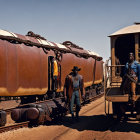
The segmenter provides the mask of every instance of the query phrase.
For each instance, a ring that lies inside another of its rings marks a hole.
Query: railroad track
[[[101,92],[101,94],[95,96],[89,99],[89,101],[93,101],[96,100],[104,95],[104,92]]]
[[[29,121],[27,121],[25,122],[19,123],[7,126],[0,127],[0,133],[9,131],[14,130],[25,127],[28,127],[29,125]],[[103,91],[102,93],[98,95],[88,99],[87,101],[86,99],[86,103],[88,101],[93,101],[98,99],[104,95]],[[7,114],[10,114],[12,110],[12,109],[16,109],[15,108],[11,108],[9,109],[3,110],[6,111]],[[39,102],[37,103],[42,103],[43,101]],[[84,103],[82,103],[82,106],[84,106]]]
[[[14,130],[25,127],[28,127],[29,125],[29,121],[25,122],[24,122],[11,125],[7,126],[0,127],[0,133],[9,131]]]

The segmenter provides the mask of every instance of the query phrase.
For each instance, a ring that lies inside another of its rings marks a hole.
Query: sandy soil
[[[13,101],[8,100],[10,101],[4,101],[0,102],[0,109],[6,109],[13,108],[19,105],[20,101],[11,100]]]
[[[139,140],[140,138],[140,125],[139,123],[135,121],[121,122],[114,121],[111,117],[107,117],[104,113],[104,97],[101,98],[83,107],[82,108],[80,112],[80,120],[81,121],[72,123],[70,116],[70,115],[67,116],[62,120],[58,122],[48,125],[41,126],[32,128],[24,128],[4,133],[0,134],[0,140],[52,140],[102,140]]]
[[[18,100],[18,102],[14,100],[10,101],[4,101],[0,102],[0,109],[6,109],[13,108],[18,106],[20,102]],[[7,118],[6,126],[16,123],[11,119],[11,115],[9,114],[8,113]]]

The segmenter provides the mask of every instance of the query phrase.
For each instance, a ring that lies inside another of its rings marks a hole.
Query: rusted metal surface
[[[29,36],[25,36],[16,34],[17,37],[0,35],[0,61],[1,59],[0,68],[1,66],[0,73],[0,96],[16,96],[37,95],[41,95],[45,94],[48,90],[48,56],[55,56],[56,50],[62,54],[62,59],[60,62],[61,68],[61,87],[59,87],[60,91],[63,91],[64,83],[66,77],[71,71],[71,70],[75,65],[81,68],[80,74],[84,77],[84,86],[86,87],[90,86],[94,83],[97,84],[102,81],[103,74],[101,57],[95,56],[96,55],[91,55],[85,50],[78,47],[64,47],[59,44],[47,41],[50,45],[46,45],[42,44],[35,38]],[[45,52],[41,49],[44,48]],[[94,64],[96,60],[96,65]]]
[[[16,109],[14,108],[11,108],[3,110],[5,111],[7,115],[10,114],[13,109]]]
[[[61,63],[63,69],[62,70],[62,85],[64,85],[66,75],[68,75],[71,71],[73,67],[73,66],[77,66],[82,69],[81,70],[79,73],[80,74],[84,77],[84,83],[85,87],[89,86],[93,84],[94,76],[94,66],[95,60],[91,58],[86,59],[77,57],[75,55],[71,54],[64,54],[63,57],[63,59]]]
[[[32,122],[29,121],[25,121],[27,122],[17,123],[12,125],[1,127],[0,128],[0,133],[9,131],[18,129],[22,128],[27,127],[30,125],[28,124]],[[38,110],[32,106],[29,110],[28,115],[30,115],[30,120],[34,119],[32,120],[35,120],[37,117],[38,119]],[[88,101],[87,104],[89,101],[93,101],[98,99],[104,95],[103,92],[99,94],[90,98],[87,100],[85,101]],[[54,105],[51,103],[49,104],[48,105],[53,108],[53,111],[56,106],[57,105]],[[38,104],[42,103],[42,104],[46,103],[43,101],[42,102],[38,102]],[[12,109],[9,109],[9,111],[7,110],[9,112],[11,112],[11,110],[15,109],[14,108],[10,108]],[[49,116],[47,116],[48,118],[45,119],[50,121],[52,120],[49,120]],[[82,105],[83,107],[85,104],[85,102],[83,102]],[[41,122],[42,121],[46,121],[43,119],[41,120],[39,121]],[[55,110],[57,114],[57,110],[55,108]],[[41,123],[42,125],[44,122]],[[52,100],[51,100],[49,101],[54,101]],[[49,110],[52,111],[52,109]],[[32,114],[36,113],[35,114],[35,115]],[[33,103],[32,104],[33,106]]]
[[[35,104],[30,104],[19,107],[16,108],[12,110],[11,114],[11,118],[15,121],[17,122],[30,121],[30,124],[33,125],[38,125],[43,124],[48,121],[51,121],[55,119],[59,116],[61,116],[61,117],[68,113],[67,102],[66,104],[65,100],[58,98],[59,99],[50,100],[38,103],[39,104],[33,103]],[[88,98],[82,101],[82,105],[89,102],[89,101],[93,101],[103,96],[103,92],[99,93],[101,94],[94,95],[94,94]]]
[[[40,42],[36,43],[36,41],[34,42],[30,41],[32,40],[27,40],[23,39],[24,37],[23,35],[22,38],[18,38],[0,35],[0,39],[9,41],[14,43],[19,44],[23,43],[28,46],[35,46],[39,48],[44,48],[48,50],[51,50],[49,49],[53,50],[57,50],[61,52],[71,53],[76,55],[80,55],[78,56],[86,58],[88,57],[92,57],[95,58],[95,56],[93,56],[87,53],[88,54],[84,53],[81,53],[77,51],[72,51],[69,49],[60,48],[56,45],[57,46],[53,45],[55,46],[44,45],[39,43]],[[103,58],[101,57],[96,57],[100,60]],[[21,37],[20,35],[19,37]]]
[[[0,40],[0,52],[1,50],[0,57],[1,61],[0,66],[1,67],[0,72],[0,78],[1,76],[0,85],[0,96],[18,96],[36,94],[43,94],[47,91],[48,73],[48,59],[46,55],[43,51],[42,49],[34,47],[27,47],[23,44],[19,45],[20,44],[13,44],[6,41],[4,41]]]
[[[98,84],[102,82],[103,78],[103,61],[97,61],[96,59],[96,63],[94,64],[96,64],[95,69],[94,75],[95,74],[94,84]]]
[[[56,99],[44,101],[45,102],[39,102],[38,104],[34,103],[35,104],[29,104],[22,106],[16,108],[11,111],[11,118],[15,121],[17,122],[30,121],[31,124],[44,124],[44,122],[49,121],[50,121],[55,118],[55,117],[66,113],[67,109],[66,107],[66,103],[64,99],[62,98],[56,98]]]
[[[7,126],[1,127],[0,128],[0,133],[9,131],[14,130],[25,127],[28,127],[29,122],[27,121],[28,122],[24,122],[20,123]]]

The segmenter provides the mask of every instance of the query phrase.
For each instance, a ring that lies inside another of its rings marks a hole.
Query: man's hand
[[[67,100],[67,96],[64,96],[65,100],[66,102]]]
[[[139,82],[136,84],[140,86],[140,82]]]
[[[85,100],[85,95],[82,95],[82,99]]]

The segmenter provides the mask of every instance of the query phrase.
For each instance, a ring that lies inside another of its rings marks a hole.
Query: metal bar
[[[105,69],[104,82],[104,95],[105,107],[105,114],[106,112],[106,97],[105,99],[106,95],[106,92],[105,94],[106,88],[106,63],[105,65]]]
[[[139,60],[138,52],[139,48],[139,34],[137,34],[139,33],[135,34],[135,58],[138,62]]]
[[[106,111],[106,99],[105,102],[105,114],[107,114]]]
[[[110,107],[110,102],[108,100],[108,116],[110,111],[110,109],[109,111]]]
[[[12,124],[14,125],[0,127],[0,133],[9,131],[14,130],[25,127],[28,127],[29,121],[20,123],[16,124]]]
[[[126,65],[112,65],[110,66],[106,66],[109,67],[122,67]]]

